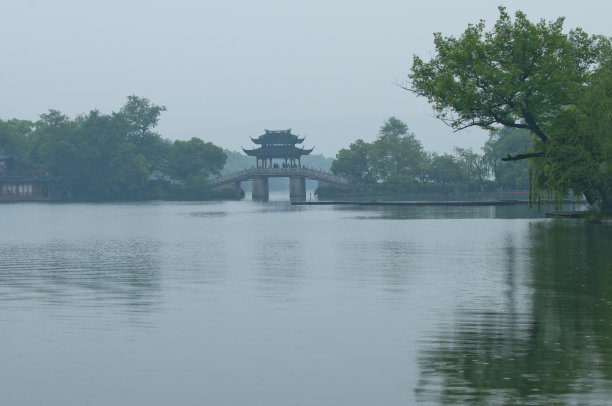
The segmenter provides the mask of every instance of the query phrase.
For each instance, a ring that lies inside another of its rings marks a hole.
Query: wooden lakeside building
[[[14,160],[20,157],[9,155],[0,150],[0,201],[40,201],[53,200],[55,195],[54,190],[55,178],[44,172],[38,171],[15,171],[11,169]]]

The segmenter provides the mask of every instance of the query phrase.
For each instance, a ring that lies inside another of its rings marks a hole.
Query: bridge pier
[[[235,188],[239,190],[240,182],[252,180],[252,200],[269,201],[269,185],[268,178],[273,177],[282,177],[290,179],[290,199],[293,201],[302,201],[306,200],[306,178],[319,181],[319,187],[326,185],[337,187],[349,188],[350,184],[345,178],[330,173],[312,169],[299,167],[269,168],[256,167],[221,176],[210,180],[211,187],[218,188]]]
[[[306,201],[306,186],[305,177],[301,176],[290,176],[290,201]]]
[[[252,200],[265,201],[269,201],[269,185],[267,176],[254,176],[252,179]]]

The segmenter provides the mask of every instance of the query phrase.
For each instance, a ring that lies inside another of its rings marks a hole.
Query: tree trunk
[[[606,194],[599,188],[590,188],[583,193],[587,202],[595,211],[607,214],[612,214],[612,200],[608,199]]]

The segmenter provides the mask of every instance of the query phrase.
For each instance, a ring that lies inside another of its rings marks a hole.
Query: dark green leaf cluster
[[[553,123],[550,140],[546,148],[545,159],[535,161],[536,185],[539,191],[564,195],[570,189],[577,193],[584,193],[598,209],[612,214],[612,61],[595,73],[591,85],[582,93],[578,103],[563,108],[558,119]]]

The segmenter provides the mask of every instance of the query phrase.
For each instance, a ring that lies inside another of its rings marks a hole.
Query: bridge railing
[[[293,168],[271,168],[251,167],[253,168],[246,169],[210,179],[210,184],[213,186],[252,179],[253,176],[279,176],[277,177],[297,175],[326,182],[349,186],[349,182],[344,178],[329,172],[327,172],[310,168],[299,167]]]

